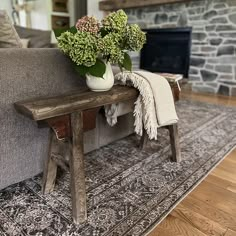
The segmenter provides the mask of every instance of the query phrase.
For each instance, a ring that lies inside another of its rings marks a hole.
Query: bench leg
[[[147,147],[148,139],[149,141],[148,135],[144,127],[143,129],[143,134],[141,138],[139,146],[141,150],[143,150]]]
[[[57,151],[57,142],[58,142],[55,134],[53,130],[51,128],[50,130],[50,134],[49,147],[47,160],[45,162],[43,177],[43,179],[42,190],[43,194],[49,193],[53,191],[55,185],[57,170],[57,165],[53,158],[54,153]]]
[[[173,125],[168,126],[170,136],[170,140],[172,153],[172,161],[179,162],[181,161],[181,156],[179,140],[178,130],[178,126],[177,124],[173,124]]]
[[[72,203],[72,211],[73,219],[74,223],[78,224],[79,223],[83,223],[87,218],[86,193],[85,182],[84,163],[83,140],[83,116],[82,112],[76,112],[71,115],[71,123],[72,135],[71,152],[69,164],[70,164],[70,181],[71,185]]]

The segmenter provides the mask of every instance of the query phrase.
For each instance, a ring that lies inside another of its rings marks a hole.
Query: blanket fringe
[[[149,137],[149,139],[157,139],[157,129],[159,126],[157,122],[157,119],[155,109],[155,104],[153,96],[152,90],[148,82],[139,75],[129,72],[120,72],[122,73],[118,73],[115,77],[116,81],[116,84],[126,85],[128,86],[132,86],[138,89],[140,93],[140,94],[135,103],[134,114],[135,120],[134,124],[136,133],[141,136],[143,132],[143,125]]]

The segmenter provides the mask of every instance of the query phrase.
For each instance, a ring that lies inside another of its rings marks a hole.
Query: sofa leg
[[[178,130],[178,126],[177,124],[173,124],[173,125],[168,126],[170,138],[171,149],[172,151],[172,156],[171,160],[176,162],[180,162],[181,160],[181,156],[179,140]]]
[[[49,193],[53,191],[55,185],[57,170],[57,165],[53,158],[53,156],[57,151],[57,143],[58,141],[54,132],[51,128],[50,130],[50,134],[49,147],[47,160],[45,162],[43,177],[43,179],[42,190],[43,194]]]

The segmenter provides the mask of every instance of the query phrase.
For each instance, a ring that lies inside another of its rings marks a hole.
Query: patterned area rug
[[[160,128],[158,142],[151,142],[147,150],[141,152],[137,147],[137,137],[133,135],[118,141],[86,155],[86,175],[88,199],[88,222],[78,226],[72,224],[70,195],[69,188],[69,174],[62,174],[59,178],[54,192],[44,196],[40,193],[41,175],[7,188],[0,192],[0,235],[34,235],[38,236],[53,235],[73,236],[77,235],[86,236],[136,236],[145,235],[166,216],[171,209],[199,183],[216,164],[220,162],[223,158],[236,144],[236,109],[196,102],[182,101],[177,104],[178,114],[180,118],[180,133],[183,162],[177,164],[169,161],[171,155],[167,131]]]

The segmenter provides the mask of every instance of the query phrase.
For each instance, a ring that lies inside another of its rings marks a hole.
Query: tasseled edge
[[[157,139],[157,129],[159,126],[157,122],[157,119],[156,115],[154,98],[153,97],[152,90],[148,82],[141,76],[137,74],[129,72],[121,72],[116,75],[115,78],[116,79],[118,84],[127,85],[127,83],[130,87],[130,82],[132,83],[133,87],[137,88],[139,90],[140,94],[135,103],[134,115],[135,119],[134,125],[135,127],[135,131],[138,135],[142,135],[143,129],[143,125],[148,135],[149,139]]]

